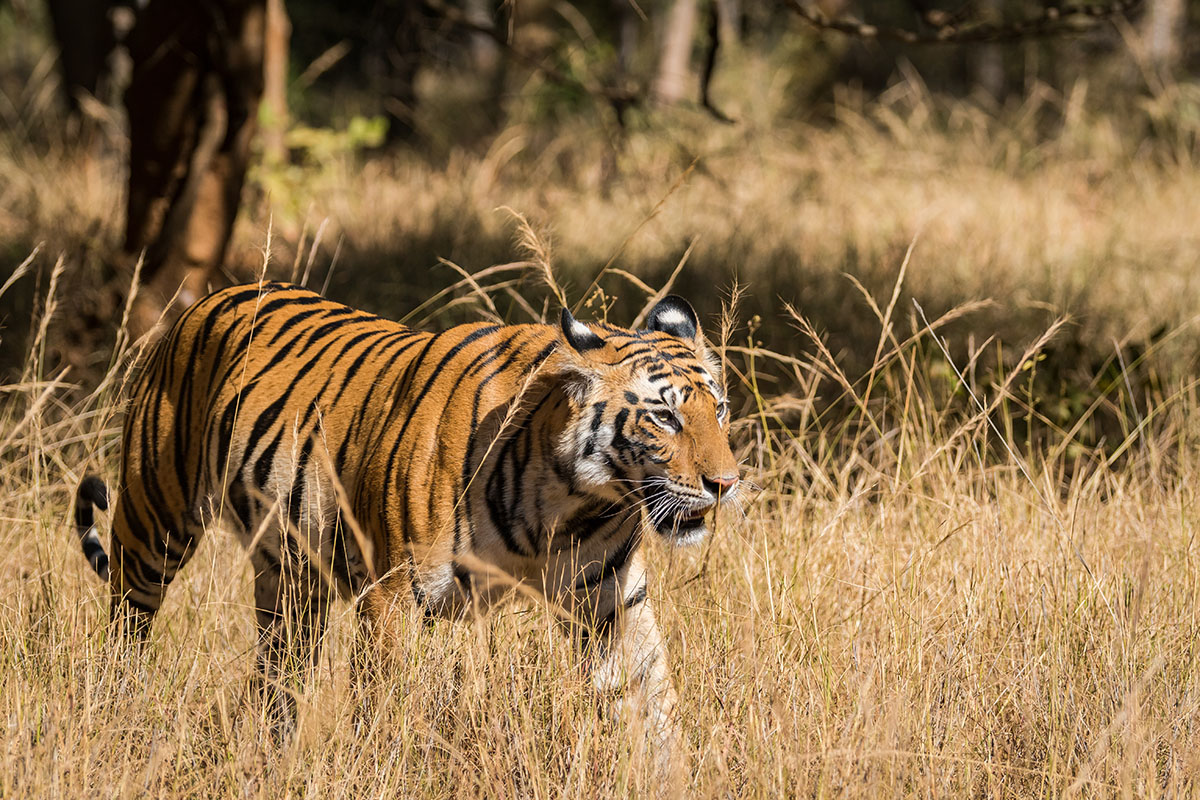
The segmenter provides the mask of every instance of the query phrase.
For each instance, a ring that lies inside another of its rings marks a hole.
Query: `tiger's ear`
[[[560,323],[563,336],[568,345],[576,352],[582,354],[594,349],[603,348],[605,344],[603,339],[582,323],[575,319],[568,309],[564,307],[562,310]]]
[[[562,338],[566,345],[562,350],[567,357],[563,361],[563,385],[572,401],[579,405],[585,404],[590,393],[594,387],[597,375],[596,368],[590,357],[592,352],[603,348],[605,344],[604,340],[585,325],[574,318],[568,309],[564,307],[561,313],[560,323]]]
[[[699,325],[697,316],[691,305],[684,299],[676,295],[668,295],[656,304],[649,313],[646,325],[650,331],[662,332],[696,344],[700,344]]]

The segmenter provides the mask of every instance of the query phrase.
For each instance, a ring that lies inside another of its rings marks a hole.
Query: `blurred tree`
[[[865,40],[892,41],[908,44],[948,44],[1020,41],[1041,37],[1078,33],[1089,28],[1092,23],[1132,12],[1142,5],[1142,0],[1111,0],[1105,4],[1052,2],[1031,13],[1027,12],[1015,19],[997,20],[981,15],[975,2],[969,2],[949,12],[912,0],[906,10],[916,24],[908,25],[866,22],[846,16],[830,16],[819,4],[813,5],[800,0],[786,0],[786,4],[803,20],[818,30],[834,31]],[[881,9],[894,7],[887,3],[876,6]]]
[[[968,54],[974,83],[991,97],[998,100],[1003,99],[1007,88],[1003,49],[997,43],[981,43]],[[979,10],[981,17],[994,23],[1002,18],[1003,4],[1002,0],[979,0]]]
[[[298,0],[228,0],[181,4],[163,0],[47,0],[61,48],[64,79],[72,101],[99,91],[113,43],[112,8],[134,1],[137,19],[126,40],[133,68],[126,96],[130,144],[125,247],[131,259],[144,251],[143,287],[134,321],[136,331],[145,331],[168,306],[185,306],[216,282],[225,258],[259,120],[265,124],[264,153],[271,159],[285,158],[290,14],[297,27],[300,62],[311,63],[296,84],[309,87],[319,74],[328,74],[344,89],[321,97],[351,96],[355,115],[372,103],[388,117],[390,141],[409,139],[416,129],[417,79],[420,69],[447,69],[476,80],[496,108],[473,100],[468,114],[500,116],[505,81],[515,85],[531,72],[559,91],[546,98],[590,99],[610,106],[620,128],[627,112],[648,94],[667,105],[694,96],[717,119],[729,121],[708,96],[720,43],[753,36],[755,48],[779,45],[785,15],[798,16],[820,35],[843,33],[869,46],[821,51],[796,71],[871,51],[841,74],[861,86],[881,89],[894,78],[896,59],[909,57],[915,44],[966,44],[937,59],[915,60],[919,71],[933,78],[932,88],[963,93],[981,87],[999,99],[1012,82],[997,43],[1079,32],[1099,18],[1132,11],[1142,0],[1107,0],[1107,4],[1026,5],[1016,0],[914,0],[783,0],[779,5],[724,0],[664,0],[644,10],[637,0],[529,0],[517,21],[512,0]],[[1181,59],[1186,0],[1150,0],[1139,30],[1148,59],[1157,69],[1172,70]],[[319,124],[336,124],[341,107],[325,102]],[[641,35],[651,17],[659,25],[656,43]],[[704,62],[699,72],[691,60],[703,48]],[[297,95],[297,115],[304,115],[303,96]]]
[[[103,86],[108,74],[108,60],[116,44],[110,12],[117,4],[114,0],[47,0],[55,37],[59,45],[59,62],[63,80],[63,87],[70,112],[77,124],[86,118],[81,112],[81,100],[86,96],[96,97],[102,94]]]
[[[901,59],[914,65],[923,82],[934,91],[961,96],[980,89],[1001,101],[1013,82],[1007,68],[1016,60],[1014,50],[1001,48],[1005,44],[1022,46],[1027,90],[1060,74],[1060,45],[1050,46],[1048,40],[1074,38],[1103,29],[1107,21],[1136,13],[1143,0],[1110,0],[1104,3],[1075,3],[1052,0],[1034,6],[1015,0],[976,0],[948,5],[947,0],[909,0],[904,4],[883,0],[856,0],[852,8],[830,12],[825,3],[812,0],[783,0],[796,15],[819,32],[837,31],[856,43],[847,48],[834,83],[853,82],[869,91],[882,92],[891,84]],[[1043,55],[1047,64],[1039,67]]]
[[[1178,68],[1184,49],[1183,36],[1187,10],[1185,0],[1146,0],[1147,7],[1143,16],[1140,33],[1144,55],[1150,67],[1161,74],[1171,75]]]
[[[288,121],[287,89],[288,83],[288,58],[291,24],[283,0],[267,0],[266,26],[264,46],[264,88],[262,108],[263,132],[263,157],[268,162],[280,163],[286,159],[285,137]]]
[[[718,20],[721,27],[720,37],[723,42],[730,44],[735,44],[739,41],[741,32],[740,27],[740,21],[742,17],[741,0],[713,0],[718,16]]]
[[[633,3],[628,0],[611,0],[612,12],[616,21],[617,51],[617,77],[618,83],[625,83],[629,78],[633,70],[639,42],[639,17]]]
[[[136,4],[136,19],[126,39],[132,70],[123,101],[128,115],[130,153],[124,248],[130,260],[145,254],[141,286],[131,325],[137,335],[150,329],[165,311],[169,317],[217,284],[238,209],[261,109],[265,124],[264,154],[276,160],[286,157],[283,135],[287,124],[288,45],[291,25],[283,0],[209,0],[196,4],[153,0]],[[414,129],[415,81],[422,59],[420,0],[344,0],[336,14],[350,17],[363,34],[365,59],[374,58],[373,82],[390,122],[388,137],[393,141],[410,137]],[[97,94],[103,82],[108,58],[116,44],[110,12],[125,0],[47,0],[60,50],[64,84],[71,107],[78,113],[81,96]],[[475,14],[486,13],[486,3],[475,1]]]
[[[473,69],[483,74],[494,74],[502,64],[499,46],[493,39],[476,31],[470,37],[471,64]],[[494,15],[489,0],[465,0],[464,7],[467,18],[479,26],[493,26],[495,22]]]
[[[698,13],[697,0],[673,0],[665,19],[659,38],[660,45],[657,71],[653,86],[654,97],[658,102],[669,105],[680,102],[688,93],[693,74],[690,65]]]
[[[129,120],[130,149],[125,248],[132,257],[145,250],[141,289],[131,324],[136,335],[149,330],[162,313],[185,307],[205,293],[223,264],[242,189],[263,88],[263,65],[266,0],[215,0],[194,4],[152,0],[140,13],[128,39],[133,75],[124,97]]]

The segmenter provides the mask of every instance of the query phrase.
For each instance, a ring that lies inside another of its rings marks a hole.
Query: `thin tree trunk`
[[[288,110],[287,95],[289,46],[291,26],[283,0],[267,0],[266,13],[266,32],[264,46],[263,135],[263,159],[269,163],[279,163],[285,160],[287,155],[285,138],[288,125]]]
[[[632,3],[627,0],[610,0],[610,6],[616,19],[617,35],[617,68],[619,81],[624,82],[632,72],[638,44],[639,35],[639,19]]]
[[[654,95],[658,102],[668,105],[680,102],[688,93],[694,78],[690,64],[698,11],[697,0],[674,0],[668,12],[661,38],[660,58],[654,86]]]
[[[999,100],[1003,99],[1006,89],[1004,50],[1001,45],[993,43],[982,43],[967,51],[974,82],[978,86],[994,99]],[[998,24],[1001,18],[1002,6],[1001,0],[980,0],[978,7],[984,18]]]
[[[500,64],[501,54],[497,42],[489,36],[481,33],[471,33],[469,40],[472,65],[476,72],[490,76]],[[464,0],[464,10],[467,18],[474,24],[491,27],[497,25],[490,0]]]
[[[720,34],[723,46],[734,47],[739,43],[741,28],[742,5],[741,0],[711,0],[717,4],[719,12],[719,22],[721,26]]]
[[[1186,13],[1185,0],[1148,0],[1141,33],[1145,55],[1151,67],[1163,74],[1169,74],[1175,71],[1179,65],[1183,48],[1182,40],[1184,32]]]

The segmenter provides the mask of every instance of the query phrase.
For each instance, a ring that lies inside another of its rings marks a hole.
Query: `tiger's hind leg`
[[[254,591],[258,632],[257,655],[259,670],[259,688],[276,737],[285,738],[293,731],[296,720],[296,693],[317,659],[326,624],[331,595],[329,586],[315,566],[287,538],[262,543],[251,555],[255,576]]]

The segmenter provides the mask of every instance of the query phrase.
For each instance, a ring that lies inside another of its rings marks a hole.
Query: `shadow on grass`
[[[1080,445],[1093,447],[1120,442],[1128,435],[1129,421],[1162,394],[1163,381],[1178,378],[1195,363],[1195,354],[1166,361],[1150,357],[1161,330],[1144,342],[1130,342],[1119,357],[1111,343],[1089,339],[1086,316],[1063,329],[1032,364],[1017,363],[1023,350],[1054,322],[1054,314],[1043,308],[1015,308],[998,302],[940,327],[954,365],[929,341],[911,350],[921,376],[945,406],[967,416],[975,409],[953,370],[968,365],[973,348],[987,343],[990,352],[976,355],[971,381],[986,394],[1015,370],[1029,370],[1016,382],[1021,396],[997,412],[999,424],[1021,442],[1046,441],[1090,408],[1091,420],[1077,435]],[[731,344],[757,348],[839,369],[861,394],[879,348],[880,322],[848,275],[854,275],[880,308],[886,307],[894,290],[895,272],[850,250],[836,269],[804,263],[802,255],[783,243],[759,253],[753,265],[742,264],[746,243],[732,240],[695,251],[671,289],[694,304],[711,338],[717,334],[722,309],[740,268],[751,272]],[[478,214],[466,211],[439,219],[419,233],[401,230],[363,244],[345,244],[331,276],[324,265],[314,270],[308,284],[319,289],[328,276],[327,297],[394,319],[400,319],[462,276],[441,260],[446,259],[471,272],[520,259],[509,231],[486,223]],[[102,278],[116,272],[92,246],[63,275],[55,321],[48,339],[46,364],[72,363],[71,379],[86,388],[106,367],[122,304]],[[23,374],[55,258],[43,252],[29,274],[0,299],[0,374],[9,382]],[[608,319],[617,325],[629,325],[645,302],[644,293],[622,277],[610,274],[600,282],[610,303]],[[562,250],[555,255],[555,276],[577,302],[603,266]],[[755,361],[758,390],[767,398],[799,393],[794,368],[764,357]],[[558,305],[534,269],[523,273],[511,289],[552,320]],[[923,291],[920,299],[929,321],[974,298],[958,295],[951,280]],[[813,399],[817,414],[854,415],[854,401],[828,376]],[[410,318],[433,329],[480,318],[479,308],[469,302]],[[663,285],[678,264],[674,258],[618,264],[654,288]],[[923,328],[907,291],[901,291],[893,317],[895,336],[902,341]],[[529,322],[529,314],[510,296],[500,291],[493,296],[498,313],[509,322]],[[788,303],[807,318],[833,360],[833,365],[784,310]],[[17,242],[3,246],[7,263],[17,264],[29,254],[33,244]],[[731,381],[731,389],[746,410],[755,406],[747,387]],[[896,388],[884,380],[874,396],[881,401]],[[273,266],[272,277],[286,277],[291,264]],[[900,263],[904,251],[899,250],[883,263]],[[595,318],[596,307],[583,309],[581,319]],[[782,412],[778,422],[786,426],[794,420]]]

